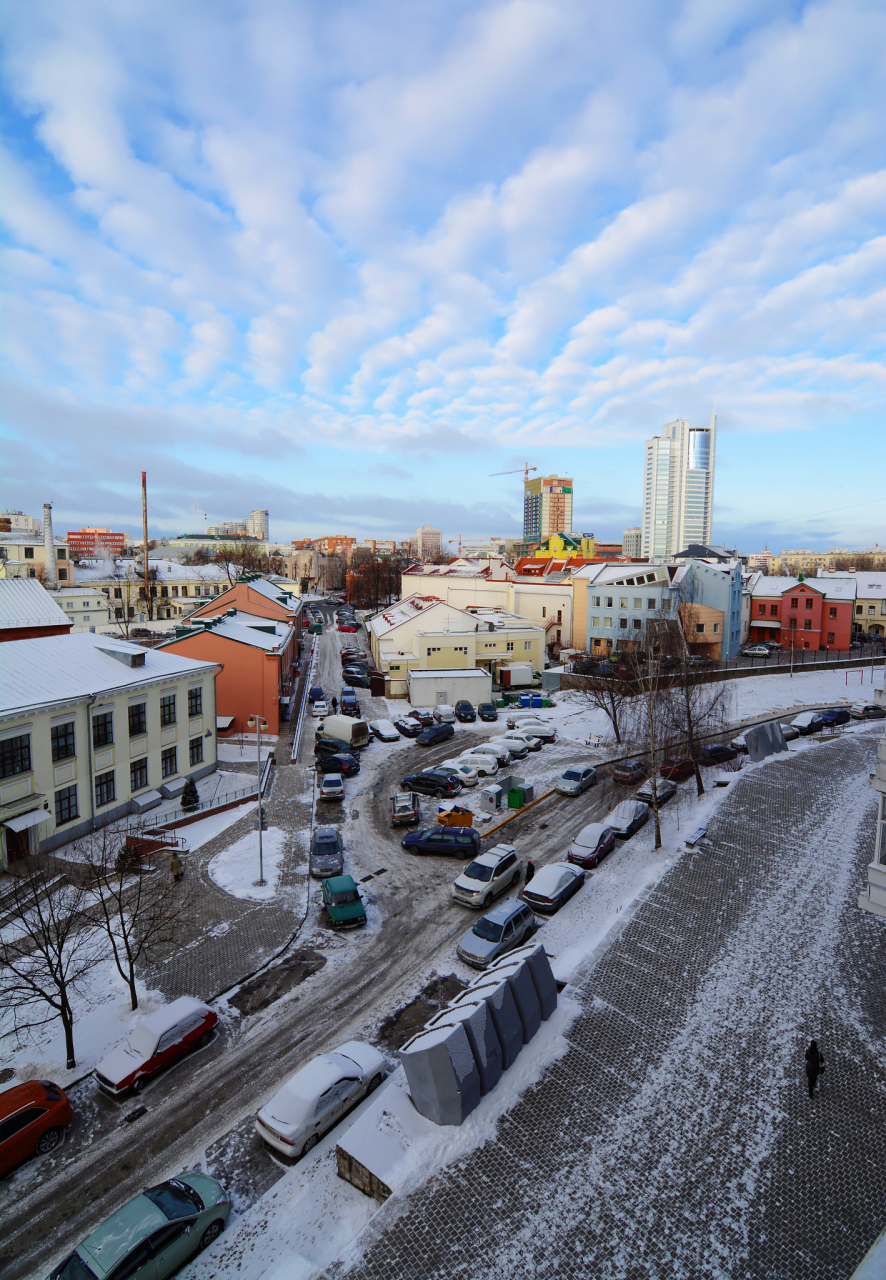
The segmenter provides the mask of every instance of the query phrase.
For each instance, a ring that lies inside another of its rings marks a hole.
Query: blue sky
[[[643,440],[678,415],[705,424],[716,396],[720,424],[714,538],[740,548],[886,544],[883,349],[886,318],[886,11],[878,0],[807,4],[785,0],[390,2],[32,0],[8,9],[2,58],[3,398],[4,504],[35,512],[52,499],[57,523],[139,527],[139,471],[148,470],[152,532],[178,532],[268,506],[275,539],[338,531],[399,538],[424,522],[442,526],[445,536],[520,535],[522,477],[489,475],[528,462],[575,478],[575,527],[611,538],[639,520]]]

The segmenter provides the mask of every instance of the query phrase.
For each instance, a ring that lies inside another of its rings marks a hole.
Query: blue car
[[[848,723],[850,719],[849,711],[845,709],[829,709],[820,713],[820,717],[824,726],[829,727],[833,727],[842,724]]]
[[[454,736],[455,730],[451,723],[443,722],[423,730],[415,740],[417,745],[426,746],[435,745],[445,741]]]
[[[478,832],[472,828],[438,826],[430,829],[408,832],[401,842],[402,847],[412,853],[422,855],[426,854],[457,857],[467,860],[474,858],[480,849],[480,837]]]
[[[325,701],[325,695],[321,686],[313,686],[309,691],[308,697],[311,704],[318,701]]]

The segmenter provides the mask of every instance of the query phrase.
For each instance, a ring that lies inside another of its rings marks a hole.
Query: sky
[[[744,550],[886,544],[884,345],[886,309],[886,12],[880,0],[657,0],[359,0],[126,0],[35,0],[7,7],[0,65],[3,289],[0,335],[3,504],[33,513],[52,500],[56,532],[94,523],[133,532],[141,527],[140,471],[147,470],[151,535],[189,531],[267,507],[274,541],[336,532],[399,539],[426,522],[449,538],[522,535],[522,473],[523,464],[574,478],[574,528],[609,540],[640,520],[644,441],[677,416],[705,426],[716,401],[719,427],[713,539]]]

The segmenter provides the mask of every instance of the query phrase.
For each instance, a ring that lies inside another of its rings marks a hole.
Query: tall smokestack
[[[45,556],[44,579],[44,585],[46,589],[53,589],[57,587],[57,574],[51,513],[52,503],[43,503],[43,531]]]

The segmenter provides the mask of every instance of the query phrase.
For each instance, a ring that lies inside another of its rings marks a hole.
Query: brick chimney
[[[43,529],[45,557],[44,578],[44,587],[49,590],[57,588],[58,583],[51,512],[52,503],[43,503]]]

